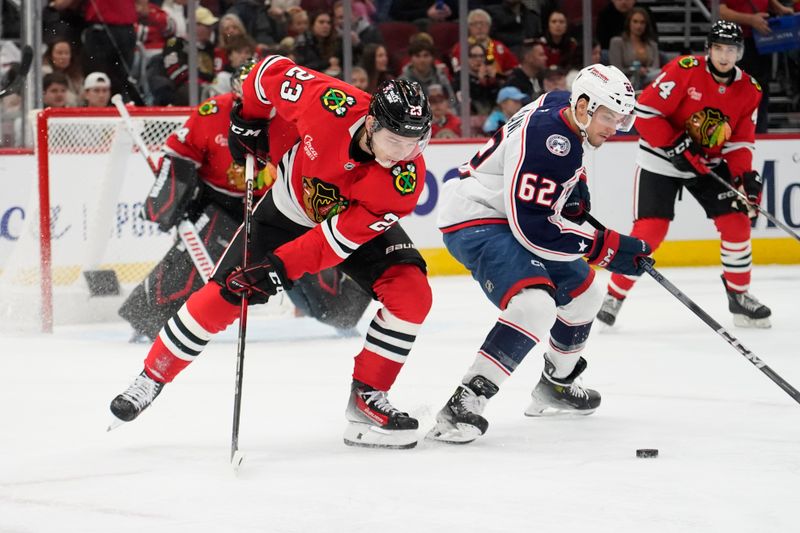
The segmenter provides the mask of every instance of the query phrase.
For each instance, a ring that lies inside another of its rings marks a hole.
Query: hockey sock
[[[602,289],[595,284],[590,286],[583,292],[572,299],[569,303],[558,307],[557,316],[549,332],[549,346],[545,356],[553,363],[555,369],[552,377],[560,378],[568,376],[573,370],[586,344],[594,319],[603,299]]]
[[[388,391],[396,379],[410,351],[421,324],[416,324],[401,320],[383,308],[378,310],[369,327],[363,350],[356,356],[353,375],[353,379],[369,385],[378,390]]]
[[[487,336],[478,352],[474,361],[462,379],[462,383],[467,384],[477,375],[485,377],[499,387],[516,368],[546,333],[555,318],[555,302],[545,290],[529,288],[523,290],[511,298],[508,304]]]
[[[408,355],[421,325],[429,312],[432,302],[432,294],[425,272],[414,264],[399,264],[387,268],[373,285],[373,291],[384,307],[378,310],[369,328],[363,350],[356,356],[353,378],[382,391],[388,391],[394,382]]]
[[[714,222],[721,236],[721,246],[720,250],[723,275],[727,286],[731,291],[739,293],[745,292],[749,289],[752,265],[752,252],[750,238],[751,227],[749,218],[743,213],[731,213],[714,218]]]
[[[654,252],[658,248],[665,238],[669,227],[670,222],[668,219],[654,218],[644,218],[636,220],[630,235],[643,240],[648,243]],[[608,293],[619,299],[624,299],[633,286],[639,278],[634,276],[627,276],[619,274],[612,274],[608,287]]]
[[[223,330],[239,316],[240,307],[227,302],[220,294],[221,287],[215,282],[210,282],[191,296],[187,302],[167,322],[154,342],[145,360],[145,372],[152,378],[160,382],[168,383],[201,353],[213,334]]]

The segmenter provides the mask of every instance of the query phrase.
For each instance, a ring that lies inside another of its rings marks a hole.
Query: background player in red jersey
[[[174,174],[177,187],[166,186],[163,179],[157,181],[144,204],[155,208],[144,210],[149,219],[167,232],[186,217],[195,224],[212,261],[218,261],[243,219],[244,167],[234,162],[228,149],[229,115],[234,104],[241,96],[241,81],[256,64],[248,61],[233,78],[233,92],[210,98],[197,107],[183,126],[168,137],[160,170]],[[182,242],[176,242],[161,261],[131,293],[119,310],[119,314],[134,327],[133,341],[154,340],[168,319],[184,304],[191,294],[203,286],[202,278],[192,262]],[[287,295],[303,313],[335,327],[344,335],[350,335],[372,298],[352,280],[335,267],[316,274],[304,275]],[[276,160],[298,140],[297,129],[290,123],[277,116],[270,124],[270,160]],[[270,163],[258,175],[254,194],[260,198],[274,182],[276,167]]]
[[[760,203],[763,183],[760,176],[753,168],[754,135],[761,90],[759,83],[734,65],[743,53],[742,30],[736,23],[718,20],[712,26],[707,39],[707,55],[703,57],[685,56],[677,58],[665,66],[659,76],[641,94],[636,109],[638,116],[637,127],[641,135],[637,160],[635,222],[631,235],[643,239],[655,250],[663,242],[674,213],[675,196],[684,188],[701,204],[708,218],[713,220],[721,238],[722,279],[735,325],[747,327],[769,327],[771,311],[748,292],[751,278],[751,217],[755,217],[733,192],[708,175],[710,169],[742,190],[753,203]],[[614,274],[608,286],[608,292],[597,318],[603,323],[613,326],[623,301],[638,278]]]
[[[421,154],[430,136],[431,110],[420,86],[402,79],[382,83],[373,97],[339,80],[305,68],[282,56],[269,56],[244,81],[242,102],[232,107],[229,146],[234,161],[242,165],[249,151],[263,167],[268,153],[267,121],[277,116],[295,125],[301,139],[280,158],[277,181],[254,209],[248,268],[242,271],[243,239],[239,231],[221,258],[209,283],[190,297],[159,333],[145,360],[145,368],[130,387],[111,402],[111,410],[118,423],[135,419],[174,377],[198,355],[214,334],[224,329],[239,316],[240,299],[245,293],[253,305],[289,288],[306,273],[313,273],[337,265],[382,304],[370,326],[363,349],[356,355],[344,439],[350,445],[396,448],[415,447],[418,421],[393,406],[386,397],[411,348],[432,301],[423,259],[397,221],[412,212],[424,187],[425,165]]]

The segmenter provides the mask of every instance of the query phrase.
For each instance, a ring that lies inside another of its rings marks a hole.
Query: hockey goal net
[[[142,219],[138,214],[154,177],[115,109],[49,109],[38,112],[35,154],[38,171],[38,187],[33,187],[25,218],[26,227],[3,265],[0,281],[0,319],[50,332],[54,324],[93,322],[117,318],[116,311],[132,288],[143,279],[174,242],[174,234],[159,232],[155,225]],[[159,157],[167,136],[183,125],[191,110],[187,108],[129,108],[134,124],[152,154]]]

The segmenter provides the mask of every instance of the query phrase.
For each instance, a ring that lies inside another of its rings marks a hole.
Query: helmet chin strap
[[[723,72],[716,68],[711,59],[709,53],[706,57],[706,63],[711,73],[716,76],[725,80],[726,80],[725,84],[730,84],[735,76],[735,65],[727,72]]]
[[[597,147],[593,145],[589,142],[588,132],[587,131],[592,119],[591,114],[590,115],[587,109],[587,115],[588,119],[585,124],[579,121],[577,114],[575,109],[573,109],[573,117],[575,122],[578,127],[583,141],[582,144],[584,150],[595,150]]]

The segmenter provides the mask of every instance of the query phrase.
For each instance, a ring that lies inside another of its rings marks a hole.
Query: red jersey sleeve
[[[296,280],[306,273],[315,273],[338,264],[346,259],[362,245],[385,231],[402,218],[412,212],[423,190],[426,172],[423,157],[418,157],[415,161],[401,163],[389,170],[375,165],[374,169],[362,179],[353,191],[353,202],[346,210],[324,221],[301,236],[277,248],[275,253],[284,263],[289,279]]]
[[[760,84],[747,74],[743,74],[747,88],[746,96],[741,99],[739,108],[740,114],[736,121],[730,137],[722,147],[722,153],[727,163],[732,176],[741,176],[744,172],[752,169],[752,162],[755,139],[755,130],[758,110],[762,96]]]
[[[681,104],[681,100],[686,94],[686,86],[691,75],[686,65],[692,64],[692,68],[698,68],[696,58],[689,56],[683,56],[673,60],[664,67],[658,77],[642,91],[636,106],[636,127],[640,134],[651,146],[658,147],[670,146],[685,129],[683,124],[677,126],[671,123],[669,119]]]

